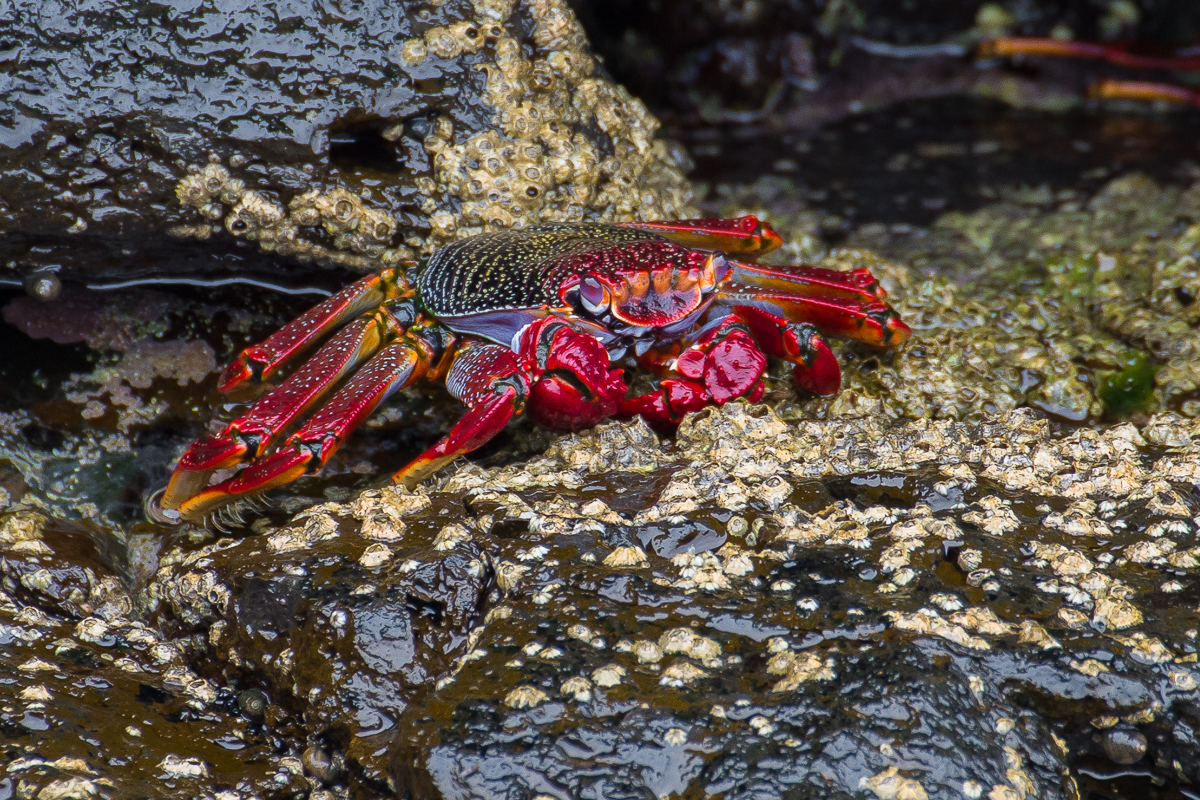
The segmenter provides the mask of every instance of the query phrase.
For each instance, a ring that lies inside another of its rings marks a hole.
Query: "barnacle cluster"
[[[1143,175],[1131,174],[1112,180],[1085,205],[1072,195],[1057,199],[1046,189],[1007,192],[1002,201],[969,213],[947,212],[927,231],[894,232],[880,223],[865,225],[851,237],[848,248],[825,252],[815,243],[816,213],[783,214],[776,227],[792,234],[785,258],[804,258],[837,269],[869,268],[890,292],[889,299],[917,334],[902,348],[879,353],[856,345],[843,348],[844,390],[831,398],[795,402],[783,397],[776,406],[785,417],[847,417],[881,415],[898,418],[930,417],[974,420],[1028,405],[1068,420],[1115,418],[1170,409],[1192,418],[1200,414],[1200,183],[1187,188],[1163,186]],[[751,212],[773,219],[773,197],[788,195],[775,184],[763,181],[729,194],[718,213],[728,216]]]
[[[222,227],[232,235],[255,241],[265,250],[306,261],[317,259],[323,263],[367,270],[378,264],[390,265],[397,262],[402,253],[389,246],[397,231],[396,218],[384,211],[368,207],[361,197],[341,187],[325,191],[314,188],[292,198],[286,207],[267,193],[247,188],[244,181],[233,176],[226,167],[214,162],[201,167],[193,167],[177,187],[177,197],[183,205],[195,208],[211,223],[176,230],[180,234],[206,239]],[[332,246],[299,234],[302,228],[318,228],[323,230]]]

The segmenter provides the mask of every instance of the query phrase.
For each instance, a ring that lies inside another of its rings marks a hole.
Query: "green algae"
[[[1154,381],[1158,368],[1144,352],[1131,352],[1126,358],[1124,368],[1117,372],[1102,372],[1097,375],[1097,394],[1108,413],[1118,417],[1127,417],[1134,413],[1146,411],[1153,399]]]

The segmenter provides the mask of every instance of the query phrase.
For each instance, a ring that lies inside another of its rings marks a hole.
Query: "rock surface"
[[[1171,785],[1190,785],[1200,764],[1190,724],[1197,681],[1196,653],[1200,426],[1175,415],[1155,416],[1141,432],[1129,425],[1063,434],[1024,410],[985,423],[852,421],[783,422],[768,409],[735,403],[688,419],[674,446],[663,444],[640,423],[614,424],[561,440],[540,458],[493,472],[463,466],[431,489],[369,491],[350,504],[318,506],[286,528],[167,556],[149,588],[159,616],[208,641],[227,682],[259,685],[318,738],[342,742],[354,779],[410,796],[629,796],[724,792],[729,797],[948,797],[1078,797],[1076,767],[1115,774],[1127,758]]]
[[[120,273],[186,274],[242,268],[277,271],[283,266],[232,247],[229,233],[302,260],[365,269],[408,258],[485,227],[519,226],[542,219],[674,217],[688,212],[691,192],[680,172],[684,157],[654,138],[657,123],[637,100],[603,76],[574,17],[561,0],[450,0],[444,3],[370,3],[350,9],[316,0],[275,7],[249,2],[171,7],[106,0],[67,4],[20,0],[0,9],[0,28],[22,38],[0,45],[10,55],[0,85],[8,104],[0,116],[0,239],[0,279],[48,269],[91,278]],[[213,240],[208,248],[181,245],[176,238]]]

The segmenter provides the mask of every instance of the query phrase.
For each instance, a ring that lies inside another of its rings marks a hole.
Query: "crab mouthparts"
[[[704,295],[709,294],[729,272],[728,261],[719,254],[706,254],[702,263],[684,268],[665,266],[648,269],[617,272],[611,276],[586,275],[577,285],[578,301],[582,308],[599,320],[610,318],[635,326],[661,326],[685,317],[700,305]]]

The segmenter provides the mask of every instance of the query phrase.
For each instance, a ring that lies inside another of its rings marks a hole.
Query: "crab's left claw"
[[[731,316],[717,327],[705,333],[668,363],[664,378],[656,390],[629,398],[621,403],[620,413],[626,416],[639,415],[657,429],[672,430],[686,414],[741,397],[757,403],[763,393],[762,375],[767,365],[766,357],[744,326]]]
[[[574,429],[591,425],[614,414],[626,389],[618,371],[608,369],[609,356],[597,339],[556,319],[550,318],[531,324],[520,338],[519,353],[495,344],[479,344],[463,349],[447,375],[446,388],[469,407],[467,412],[440,441],[392,477],[394,481],[411,487],[459,456],[478,448],[499,433],[511,419],[526,410],[538,424]]]

